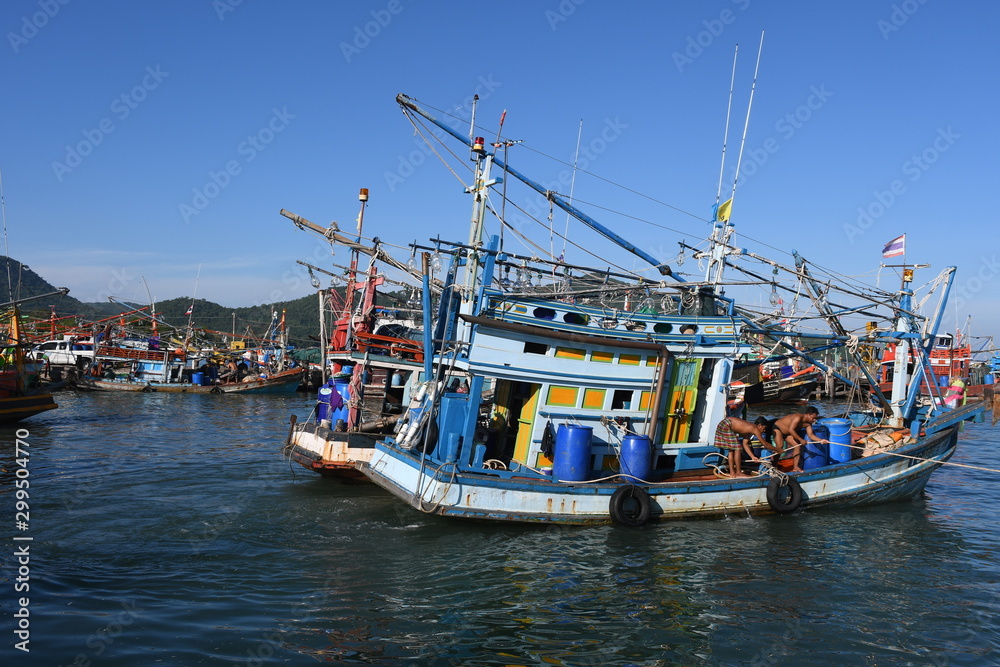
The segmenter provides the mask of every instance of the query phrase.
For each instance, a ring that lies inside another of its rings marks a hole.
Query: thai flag
[[[882,252],[882,257],[887,258],[905,255],[905,234],[892,240],[885,245]]]
[[[190,316],[193,312],[193,303],[187,310],[185,314],[186,315]]]

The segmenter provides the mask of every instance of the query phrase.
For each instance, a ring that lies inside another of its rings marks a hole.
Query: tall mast
[[[469,244],[470,248],[465,287],[462,296],[463,312],[471,312],[471,305],[475,297],[475,289],[479,271],[479,255],[476,250],[482,244],[488,188],[499,181],[489,179],[494,155],[486,151],[485,140],[482,136],[475,136],[475,113],[479,95],[475,95],[473,103],[472,123],[470,127],[471,147],[470,159],[474,162],[474,182],[466,191],[473,194],[473,209],[470,229]]]
[[[345,349],[350,350],[353,344],[354,326],[353,312],[354,308],[354,295],[357,288],[357,270],[359,255],[357,248],[360,244],[363,226],[364,213],[369,196],[367,188],[361,188],[359,194],[360,209],[357,221],[357,236],[355,240],[355,245],[351,252],[351,258],[345,295],[347,321],[346,326]]]

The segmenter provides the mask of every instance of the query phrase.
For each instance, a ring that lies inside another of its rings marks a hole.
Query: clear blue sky
[[[0,111],[0,154],[11,255],[83,301],[104,299],[107,294],[141,301],[194,295],[234,307],[296,298],[313,292],[296,259],[328,267],[329,251],[277,214],[283,207],[324,225],[333,220],[352,230],[359,187],[372,191],[365,231],[397,245],[434,236],[465,240],[469,198],[437,158],[429,158],[393,99],[399,91],[468,119],[467,99],[480,93],[479,122],[493,128],[506,108],[505,136],[526,140],[509,158],[543,182],[557,182],[564,167],[539,159],[540,153],[571,161],[582,119],[582,144],[592,150],[585,169],[668,205],[653,203],[581,174],[574,195],[649,222],[592,211],[595,217],[658,257],[673,258],[677,241],[702,239],[716,194],[733,54],[740,45],[723,197],[729,196],[761,30],[766,33],[732,220],[744,244],[785,262],[792,247],[811,260],[849,275],[876,274],[884,243],[905,232],[908,261],[931,263],[918,284],[949,264],[959,266],[947,329],[972,317],[973,335],[1000,334],[996,224],[989,213],[997,176],[998,2],[850,1],[832,3],[723,0],[696,3],[577,0],[484,3],[389,0],[358,2],[215,0],[176,2],[9,0],[0,7],[5,95]],[[568,261],[589,262],[569,249]]]

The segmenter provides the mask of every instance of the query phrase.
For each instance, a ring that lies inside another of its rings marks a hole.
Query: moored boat
[[[43,387],[40,375],[43,364],[26,358],[25,350],[28,345],[23,336],[19,311],[15,303],[9,312],[7,318],[8,326],[0,357],[0,424],[10,424],[58,407],[52,395]]]
[[[766,464],[746,477],[724,467],[717,445],[720,424],[726,427],[727,395],[735,358],[750,351],[744,334],[765,335],[779,342],[790,334],[753,323],[723,291],[722,272],[731,254],[743,254],[732,245],[733,227],[717,207],[704,280],[683,280],[659,262],[503,162],[480,137],[469,140],[403,96],[398,97],[405,112],[421,116],[469,146],[475,165],[473,227],[470,244],[437,244],[450,248],[452,261],[444,281],[433,336],[427,335],[423,380],[395,435],[379,440],[369,462],[356,465],[370,479],[422,512],[465,518],[568,524],[616,523],[633,526],[656,520],[729,514],[786,513],[797,509],[859,505],[910,498],[921,492],[930,474],[953,456],[960,422],[982,418],[984,404],[974,403],[955,409],[917,400],[922,374],[899,366],[889,396],[876,392],[885,414],[877,436],[849,428],[837,435],[839,447],[799,473]],[[658,282],[557,261],[531,269],[536,258],[517,256],[501,247],[499,236],[483,237],[485,195],[494,165],[546,195],[551,202],[656,268],[664,279]],[[896,324],[890,338],[928,367],[926,339],[912,312],[912,292],[905,278],[893,308]],[[820,290],[815,290],[804,260],[795,253],[796,273],[834,330],[819,337],[843,345],[852,340]],[[552,279],[541,288],[514,287],[503,278],[514,268]],[[786,348],[825,370],[806,350]],[[932,338],[944,306],[943,298],[929,330]],[[430,296],[425,289],[425,318],[430,320]],[[660,306],[651,309],[638,294]],[[950,285],[953,267],[942,277]]]
[[[420,334],[411,321],[397,319],[397,311],[378,306],[379,288],[387,279],[378,272],[379,261],[392,262],[376,240],[371,247],[360,243],[368,190],[361,188],[357,238],[350,238],[338,233],[335,224],[326,230],[284,209],[281,213],[299,227],[317,234],[333,245],[345,246],[350,252],[350,265],[344,268],[342,292],[332,287],[319,290],[321,309],[321,359],[319,363],[322,381],[318,388],[316,405],[312,413],[301,422],[293,415],[283,453],[304,467],[327,477],[358,480],[366,480],[355,465],[370,460],[377,439],[392,433],[408,402],[413,372],[423,367],[424,345],[412,337]],[[340,281],[341,276],[306,263],[311,276],[315,272],[326,273]],[[362,255],[370,259],[367,270],[359,266]],[[335,318],[327,330],[325,317],[327,311]],[[314,276],[314,285],[318,288],[320,283]]]

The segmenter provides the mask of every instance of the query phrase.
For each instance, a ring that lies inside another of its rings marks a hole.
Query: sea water
[[[933,475],[924,498],[875,507],[671,522],[631,529],[608,526],[566,528],[471,522],[424,515],[371,485],[348,485],[322,478],[281,457],[290,413],[305,420],[315,401],[311,395],[292,396],[60,393],[58,409],[0,431],[0,515],[5,526],[0,588],[3,665],[218,665],[222,664],[545,665],[984,665],[1000,660],[1000,533],[995,508],[1000,500],[1000,431],[986,424],[965,427],[954,461],[991,470],[945,466]],[[29,479],[27,527],[17,527],[15,481]],[[30,557],[21,565],[15,552],[27,546]],[[26,624],[29,644],[14,632]]]

